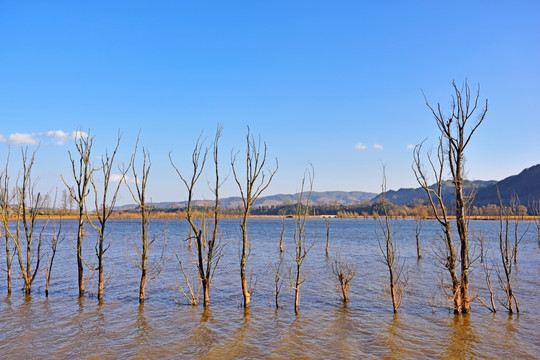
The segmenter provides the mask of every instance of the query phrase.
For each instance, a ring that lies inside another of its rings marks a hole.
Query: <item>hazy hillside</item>
[[[312,192],[311,201],[313,205],[329,204],[344,205],[350,205],[357,204],[370,200],[378,194],[367,192],[355,191],[351,192],[339,191],[329,191],[325,192]],[[288,203],[295,203],[298,194],[279,194],[261,197],[255,204],[255,207],[262,206],[275,206]],[[241,206],[241,197],[228,197],[220,200],[221,206],[229,208]],[[185,206],[185,202],[162,202],[153,204],[156,209],[168,209],[181,208]],[[193,204],[197,206],[211,205],[212,201],[196,200]],[[125,210],[138,207],[134,204],[117,207],[118,210]]]
[[[403,188],[396,191],[392,190],[387,191],[386,198],[393,203],[397,205],[410,205],[420,201],[427,201],[426,191],[420,187],[418,188]],[[473,182],[469,181],[465,181],[464,186],[465,190],[470,190],[472,185],[478,191],[488,186],[495,184],[495,181],[484,181],[478,180]],[[443,184],[443,198],[445,199],[445,203],[452,200],[454,195],[454,189],[451,181],[445,181]],[[374,202],[382,197],[380,194],[374,198]],[[437,188],[433,184],[430,188]]]
[[[521,203],[525,205],[530,201],[540,199],[540,164],[525,169],[517,175],[510,176],[496,183],[479,190],[475,198],[474,205],[498,204],[498,201],[496,185],[498,186],[503,202],[507,204],[514,193],[518,195]]]
[[[473,185],[476,192],[474,205],[480,206],[488,204],[498,204],[496,185],[498,185],[504,202],[507,203],[514,192],[518,194],[522,204],[526,204],[531,200],[540,200],[540,164],[524,170],[519,174],[508,177],[498,182],[477,180],[473,181],[465,181],[464,188],[469,191]],[[350,192],[339,191],[328,191],[324,192],[313,192],[311,199],[313,205],[342,205],[346,206],[359,204],[365,201],[377,201],[382,195],[373,193],[357,191]],[[425,191],[420,188],[405,188],[387,191],[386,198],[396,205],[410,205],[416,202],[428,200]],[[256,202],[255,207],[263,206],[268,207],[281,205],[289,203],[295,203],[298,194],[278,194],[262,197]],[[185,202],[162,202],[154,204],[155,208],[167,210],[185,207]],[[219,200],[224,208],[232,208],[241,206],[241,197],[230,197]],[[451,205],[454,195],[451,181],[445,181],[443,188],[444,199]],[[197,206],[211,205],[212,201],[196,200],[193,204]],[[118,207],[117,209],[124,210],[135,208],[135,204]]]

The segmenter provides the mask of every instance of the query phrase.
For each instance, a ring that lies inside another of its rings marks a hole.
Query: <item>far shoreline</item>
[[[310,215],[306,218],[313,219],[368,219],[375,220],[381,217],[372,215],[347,216],[325,215]],[[43,220],[75,220],[79,218],[76,214],[39,214],[36,219]],[[160,213],[156,216],[151,216],[152,220],[164,219],[167,220],[184,220],[186,215],[179,213],[178,214],[172,213]],[[139,220],[140,216],[136,213],[122,213],[112,212],[110,219],[121,220]],[[506,216],[501,220],[519,221],[540,221],[540,216],[525,215],[521,216]],[[285,219],[289,218],[294,219],[296,215],[250,215],[249,219]],[[468,220],[491,221],[498,221],[502,219],[498,216],[478,216],[468,216]],[[417,217],[410,215],[405,216],[392,216],[388,219],[397,220],[416,220]],[[242,215],[232,215],[228,214],[223,216],[219,219],[240,219]],[[437,220],[434,216],[421,217],[421,220]],[[90,220],[96,219],[94,215],[89,215]],[[449,220],[455,220],[455,216],[449,216]],[[13,217],[9,220],[13,221],[17,219]],[[196,217],[200,219],[201,217]]]

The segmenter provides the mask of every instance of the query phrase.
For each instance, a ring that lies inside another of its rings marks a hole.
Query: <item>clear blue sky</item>
[[[538,109],[540,90],[540,1],[409,1],[365,2],[278,1],[264,2],[206,1],[193,2],[175,1],[146,2],[138,1],[45,1],[39,2],[1,1],[0,8],[0,153],[3,164],[11,142],[13,168],[18,168],[20,143],[41,141],[34,172],[45,190],[62,185],[59,174],[69,174],[68,150],[74,147],[71,139],[58,146],[58,139],[43,134],[60,130],[68,134],[79,128],[90,129],[95,138],[95,156],[113,146],[119,128],[123,133],[119,161],[127,163],[137,135],[142,129],[141,142],[151,153],[153,164],[148,191],[154,201],[185,200],[185,192],[168,161],[169,150],[180,169],[189,170],[190,154],[197,136],[203,129],[210,139],[218,122],[225,126],[221,145],[223,169],[226,173],[231,149],[243,150],[247,124],[268,143],[269,157],[279,159],[279,171],[267,194],[297,192],[303,172],[310,161],[315,166],[315,190],[380,191],[382,161],[386,164],[388,188],[417,187],[411,170],[412,152],[407,146],[428,138],[427,144],[436,143],[436,126],[424,102],[421,88],[431,102],[449,106],[453,79],[460,83],[467,77],[474,90],[479,82],[482,99],[489,98],[488,116],[472,140],[466,156],[469,179],[501,179],[540,162],[540,113]],[[230,178],[222,190],[225,197],[239,194]],[[209,197],[205,181],[201,182],[200,196]],[[120,203],[131,203],[130,195],[123,191]]]

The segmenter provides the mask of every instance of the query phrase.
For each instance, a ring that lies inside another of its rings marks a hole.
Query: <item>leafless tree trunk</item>
[[[397,249],[395,240],[392,233],[392,229],[389,220],[388,207],[388,203],[385,196],[386,194],[386,181],[385,168],[383,164],[383,175],[381,199],[381,204],[383,212],[383,216],[378,218],[379,225],[381,229],[384,239],[384,243],[379,236],[378,232],[376,233],[381,253],[381,261],[387,266],[389,273],[390,292],[393,308],[393,312],[396,313],[401,304],[403,294],[405,290],[408,280],[407,276],[404,272],[405,268],[404,263],[400,264],[396,262]]]
[[[495,304],[495,298],[493,288],[491,282],[491,274],[493,269],[489,267],[487,261],[486,261],[484,262],[483,263],[483,268],[485,276],[486,284],[488,290],[490,295],[490,303],[486,304],[479,295],[475,295],[474,298],[478,299],[481,304],[493,313],[497,313],[497,308]],[[485,258],[485,254],[481,256]]]
[[[166,263],[164,255],[165,245],[162,248],[162,253],[160,258],[156,261],[154,265],[149,268],[148,264],[152,245],[159,236],[155,236],[149,241],[149,233],[151,204],[148,204],[146,198],[146,190],[151,164],[150,154],[143,147],[142,151],[143,155],[141,170],[141,176],[138,175],[135,164],[136,160],[139,137],[137,140],[130,164],[133,173],[134,185],[134,191],[125,178],[125,182],[131,194],[133,199],[139,207],[141,220],[141,247],[136,248],[140,256],[140,261],[134,261],[141,271],[139,291],[139,303],[142,304],[145,299],[145,292],[147,283],[157,277],[163,269]]]
[[[53,266],[58,244],[64,241],[65,237],[62,234],[62,216],[60,216],[58,220],[58,226],[57,223],[57,219],[53,220],[53,233],[49,241],[49,245],[51,252],[50,258],[49,258],[46,270],[46,284],[45,293],[47,298],[49,293],[49,288]],[[56,205],[56,197],[54,203]],[[55,207],[53,204],[53,211]]]
[[[313,185],[313,166],[312,168],[307,170],[302,181],[301,190],[298,195],[297,207],[296,207],[294,236],[295,250],[294,264],[289,273],[289,279],[284,281],[295,291],[294,307],[295,313],[299,315],[300,286],[307,279],[301,272],[303,264],[308,254],[315,244],[315,238],[310,244],[307,240],[307,235],[305,231],[306,222],[309,215],[311,197]],[[307,192],[305,192],[306,180],[306,176],[309,183]]]
[[[420,215],[418,211],[416,211],[414,216],[415,222],[415,237],[416,241],[417,259],[419,260],[422,258],[420,240],[420,234],[422,229],[423,221],[424,220]]]
[[[203,145],[199,137],[192,155],[192,161],[193,171],[190,179],[185,178],[174,164],[171,158],[171,163],[182,181],[185,185],[188,191],[188,199],[186,213],[186,218],[190,227],[190,233],[192,233],[197,247],[197,259],[196,263],[200,281],[203,292],[203,303],[205,307],[210,305],[210,288],[216,268],[222,256],[223,247],[220,242],[219,233],[220,208],[219,199],[219,189],[222,184],[219,175],[218,157],[219,149],[219,141],[222,131],[222,126],[218,125],[213,145],[213,158],[215,173],[215,184],[212,189],[214,196],[213,218],[212,231],[208,231],[207,220],[203,219],[198,223],[194,220],[193,215],[192,203],[194,194],[194,189],[197,182],[204,169],[209,148],[203,149]]]
[[[91,160],[91,153],[94,137],[90,137],[90,130],[87,135],[81,131],[77,131],[77,135],[75,138],[75,145],[78,157],[74,158],[68,150],[73,176],[76,186],[69,186],[63,176],[61,175],[63,181],[69,191],[70,196],[77,205],[77,215],[78,223],[76,251],[77,255],[78,285],[79,298],[84,295],[86,281],[84,277],[84,262],[82,250],[83,249],[84,227],[86,212],[86,198],[89,193],[88,187],[93,172],[97,170],[92,167]]]
[[[343,260],[339,254],[332,260],[332,270],[334,275],[337,282],[337,286],[339,295],[343,302],[347,303],[349,299],[349,294],[352,282],[357,273],[357,266],[354,264],[344,259]]]
[[[10,207],[14,197],[10,195],[9,186],[8,164],[9,164],[10,151],[8,148],[8,154],[5,167],[0,176],[0,209],[4,233],[5,247],[6,265],[7,287],[7,293],[11,295],[12,289],[12,277],[11,275],[13,255],[11,253],[10,240],[13,236],[10,230],[9,225],[10,217],[14,210]]]
[[[267,148],[266,142],[261,150],[261,139],[255,140],[248,126],[248,131],[246,137],[246,157],[245,184],[236,170],[236,161],[238,153],[231,157],[231,165],[234,177],[240,191],[242,200],[242,220],[241,224],[242,236],[242,250],[240,260],[240,269],[241,283],[243,298],[243,304],[244,308],[249,308],[252,289],[247,280],[246,271],[247,260],[249,251],[247,223],[251,208],[262,193],[267,189],[278,169],[278,164],[276,158],[276,169],[265,173],[264,168],[266,164]]]
[[[329,248],[330,230],[330,221],[328,217],[325,217],[326,231],[326,245],[325,252],[327,259],[329,256]]]
[[[500,219],[499,244],[499,248],[501,257],[501,261],[504,273],[502,275],[499,270],[497,271],[500,285],[505,294],[505,300],[500,303],[508,309],[509,313],[519,313],[519,306],[515,295],[513,291],[513,278],[512,274],[513,266],[516,254],[517,240],[513,245],[510,236],[510,218],[515,216],[514,208],[515,202],[511,201],[511,205],[510,208],[504,208],[501,197],[497,187],[497,193],[499,198],[500,212],[499,221]],[[517,229],[515,233],[517,238]]]
[[[280,254],[280,258],[278,263],[272,265],[274,271],[275,277],[274,276],[275,290],[275,306],[277,310],[279,307],[279,296],[283,282],[283,280],[281,274],[281,269],[283,262],[283,257],[281,252]]]
[[[90,176],[90,180],[94,193],[95,214],[98,223],[94,224],[87,212],[87,219],[93,228],[98,232],[98,236],[95,248],[96,255],[98,263],[96,270],[98,271],[98,292],[97,297],[99,302],[103,301],[104,279],[104,255],[109,248],[110,244],[105,247],[106,224],[114,208],[119,190],[123,180],[125,179],[125,175],[129,169],[124,169],[121,175],[122,178],[113,189],[111,198],[108,202],[109,189],[113,167],[114,160],[118,150],[121,138],[121,134],[119,134],[116,146],[110,156],[107,150],[101,160],[101,169],[103,177],[102,190],[102,195],[100,199],[99,195],[99,191],[92,172]]]
[[[513,260],[514,264],[517,264],[518,247],[524,237],[528,231],[529,227],[521,234],[519,232],[519,225],[523,214],[520,213],[520,201],[518,196],[515,192],[511,197],[510,202],[510,211],[512,215],[513,219],[513,244],[512,248],[513,254]]]
[[[427,156],[429,164],[434,176],[435,185],[430,187],[427,172],[421,163],[421,154],[422,144],[416,146],[414,150],[414,159],[413,170],[417,180],[421,187],[426,191],[433,214],[443,229],[444,235],[444,245],[437,254],[440,263],[448,270],[451,280],[449,295],[449,299],[455,312],[461,312],[461,303],[459,289],[459,280],[457,272],[457,254],[451,232],[451,224],[446,206],[443,197],[443,187],[444,181],[443,177],[445,160],[442,139],[439,139],[439,145],[437,149],[437,162],[434,162],[429,151]]]
[[[282,220],[282,229],[280,235],[279,247],[280,251],[280,255],[282,255],[284,251],[283,243],[285,230],[285,217],[283,217]]]
[[[436,108],[432,107],[426,99],[426,104],[431,111],[441,134],[439,149],[439,167],[441,171],[437,179],[442,185],[442,175],[443,161],[448,163],[455,194],[455,210],[456,222],[460,243],[460,256],[459,260],[461,276],[454,275],[455,267],[451,264],[447,267],[451,273],[453,285],[452,292],[454,300],[454,312],[459,313],[470,313],[469,280],[469,270],[470,262],[469,258],[468,219],[468,205],[472,198],[466,194],[463,187],[465,174],[464,166],[465,160],[465,150],[472,136],[483,121],[487,112],[488,101],[485,105],[485,109],[481,109],[476,121],[471,126],[469,122],[478,107],[479,90],[474,98],[471,98],[471,92],[466,80],[461,90],[453,81],[454,94],[452,101],[452,113],[444,116],[440,103]],[[420,185],[426,190],[431,200],[432,206],[436,206],[432,200],[433,189],[429,189],[421,164],[419,156],[420,149],[415,150],[415,172]],[[446,236],[447,249],[450,257],[454,256],[454,251],[449,230],[443,219],[443,225]],[[449,258],[449,262],[455,262],[456,258]],[[441,197],[439,205],[444,206]],[[434,168],[436,175],[439,171]]]
[[[21,149],[22,157],[22,181],[17,187],[17,218],[16,222],[15,235],[12,239],[15,245],[19,265],[24,284],[24,291],[26,295],[30,295],[32,284],[39,270],[42,256],[41,252],[42,238],[43,232],[48,222],[48,218],[37,236],[35,236],[35,223],[37,216],[43,205],[43,196],[35,190],[36,183],[32,180],[31,172],[34,162],[37,149],[33,151],[29,158],[28,153],[28,148]],[[21,234],[21,222],[25,234]],[[37,245],[34,244],[34,240],[37,240]]]

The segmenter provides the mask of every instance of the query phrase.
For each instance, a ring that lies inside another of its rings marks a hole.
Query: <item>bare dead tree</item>
[[[454,274],[455,266],[451,264],[447,267],[451,273],[452,281],[452,292],[454,300],[454,312],[459,313],[470,313],[469,280],[469,250],[468,205],[472,199],[470,195],[465,193],[464,189],[465,167],[465,150],[473,135],[485,118],[488,106],[487,99],[483,109],[479,109],[479,113],[471,125],[471,120],[479,105],[479,86],[476,96],[471,97],[471,92],[466,80],[460,90],[454,80],[453,85],[454,94],[452,98],[451,114],[445,115],[439,103],[435,109],[431,106],[425,96],[427,106],[431,111],[441,135],[439,143],[439,170],[433,168],[434,164],[430,161],[437,180],[442,185],[443,165],[444,161],[448,164],[454,189],[456,225],[460,241],[459,252],[460,275]],[[430,190],[423,172],[420,159],[420,147],[415,152],[415,172],[418,181],[428,194],[435,211],[437,207],[433,202],[434,189]],[[443,220],[443,225],[446,240],[449,262],[455,262],[455,251],[449,230],[445,224],[447,220]],[[444,206],[440,197],[439,207]]]
[[[493,313],[497,312],[497,308],[495,304],[495,295],[493,287],[491,281],[491,275],[496,266],[493,261],[488,261],[488,249],[486,237],[484,233],[475,231],[474,229],[471,238],[476,240],[480,247],[480,253],[478,256],[482,265],[485,277],[486,287],[489,293],[490,297],[489,303],[484,302],[479,292],[473,295],[473,299],[477,299],[481,304],[483,306]],[[491,262],[493,266],[490,267],[489,262]]]
[[[347,260],[342,258],[339,253],[332,261],[332,269],[334,277],[337,283],[337,287],[339,295],[341,299],[344,303],[348,303],[350,289],[352,285],[353,280],[357,273],[357,265]]]
[[[523,215],[520,210],[521,210],[522,206],[520,205],[520,201],[518,195],[514,192],[510,199],[509,210],[511,213],[513,220],[513,245],[512,247],[514,264],[517,264],[518,250],[519,245],[529,229],[530,223],[527,227],[525,231],[520,234],[519,227],[521,219]]]
[[[302,266],[307,256],[315,244],[316,239],[310,242],[307,239],[305,228],[310,209],[310,203],[313,186],[313,182],[314,172],[312,166],[305,171],[302,181],[301,189],[298,195],[298,199],[296,207],[296,212],[294,220],[295,226],[293,239],[295,244],[294,265],[290,270],[288,279],[283,280],[294,290],[295,295],[294,302],[294,309],[296,314],[299,315],[300,287],[305,281],[308,278],[302,274]],[[306,177],[308,182],[306,191]]]
[[[282,255],[284,251],[283,243],[285,230],[285,217],[282,217],[282,229],[280,235],[279,245],[280,255]]]
[[[78,283],[78,292],[80,297],[84,295],[85,289],[85,284],[89,280],[84,278],[83,239],[84,241],[84,228],[86,216],[86,198],[90,191],[88,187],[89,186],[92,173],[99,169],[94,169],[91,162],[91,154],[94,137],[90,137],[90,129],[86,135],[81,131],[77,131],[75,138],[75,145],[77,154],[76,159],[69,150],[68,152],[72,169],[73,176],[76,186],[70,186],[61,174],[61,178],[68,190],[71,198],[76,203],[77,209],[77,217],[78,223],[76,253],[77,259]]]
[[[149,267],[149,260],[153,243],[161,236],[159,235],[152,236],[149,240],[149,228],[151,220],[151,211],[152,205],[147,203],[146,195],[146,191],[151,165],[150,155],[143,146],[142,153],[141,175],[138,174],[136,167],[136,161],[139,138],[138,136],[130,163],[130,166],[132,170],[134,183],[134,189],[130,186],[126,178],[124,178],[125,183],[131,194],[133,199],[139,207],[140,211],[141,227],[141,243],[140,247],[136,246],[136,250],[140,256],[140,260],[134,261],[141,271],[141,275],[139,287],[139,303],[141,304],[145,301],[146,287],[147,283],[158,276],[166,265],[165,251],[166,245],[165,240],[162,248],[161,255],[157,261]]]
[[[41,228],[39,234],[35,234],[36,228],[36,219],[43,206],[43,197],[41,193],[36,191],[36,184],[33,180],[31,172],[35,159],[37,149],[33,150],[29,156],[28,152],[28,148],[21,148],[22,160],[22,180],[17,186],[17,204],[15,234],[12,238],[15,245],[19,265],[24,284],[23,289],[26,295],[30,295],[32,284],[40,268],[42,254],[41,249],[43,233],[49,219],[47,219]],[[21,224],[22,228],[23,234],[21,234]]]
[[[326,231],[326,243],[325,252],[327,259],[329,256],[329,248],[330,230],[330,221],[328,217],[326,215],[325,219]]]
[[[11,275],[12,267],[13,255],[11,251],[10,239],[14,236],[9,227],[9,221],[12,213],[14,212],[11,205],[13,198],[10,192],[9,185],[10,187],[8,169],[10,154],[10,149],[8,149],[8,153],[4,170],[0,174],[0,210],[4,233],[3,234],[5,242],[6,271],[7,281],[7,293],[11,295],[12,289],[12,273]]]
[[[95,215],[97,222],[96,225],[87,212],[86,214],[88,222],[98,233],[95,249],[98,265],[93,270],[98,271],[98,292],[97,297],[99,302],[103,301],[104,280],[104,266],[103,262],[105,253],[109,249],[110,245],[105,246],[106,225],[109,218],[113,211],[117,198],[118,193],[121,185],[129,168],[122,170],[121,178],[111,192],[109,188],[110,186],[114,161],[120,144],[121,134],[118,133],[117,143],[111,155],[106,150],[105,154],[101,159],[101,172],[103,177],[101,189],[102,193],[100,198],[93,171],[90,175],[90,182],[92,186],[94,194]]]
[[[513,277],[512,270],[515,263],[514,258],[518,252],[514,249],[517,247],[517,242],[513,244],[510,233],[510,218],[514,216],[514,210],[512,204],[509,209],[504,207],[502,201],[498,187],[497,188],[497,192],[499,200],[500,215],[499,216],[500,225],[499,236],[499,248],[501,259],[501,264],[503,269],[503,273],[497,268],[497,272],[500,286],[505,294],[505,299],[500,303],[511,313],[515,312],[519,314],[519,307],[516,296],[513,291]]]
[[[400,264],[397,258],[397,246],[396,241],[393,235],[391,226],[389,221],[388,202],[385,197],[386,193],[386,182],[385,167],[383,164],[383,174],[381,198],[381,207],[383,212],[382,216],[377,219],[382,232],[382,236],[376,231],[377,238],[381,255],[381,261],[387,266],[389,273],[389,285],[393,308],[393,312],[397,313],[398,309],[401,305],[402,297],[408,282],[408,277],[405,271],[404,261]]]
[[[242,221],[240,226],[242,233],[242,247],[240,259],[240,274],[244,308],[249,308],[252,290],[252,286],[248,282],[246,274],[246,269],[249,250],[247,223],[251,208],[263,192],[267,189],[278,169],[278,163],[276,158],[276,166],[275,170],[263,171],[266,164],[267,150],[266,142],[261,150],[260,135],[257,142],[248,128],[246,139],[246,159],[245,178],[242,180],[236,169],[236,163],[238,152],[231,156],[231,165],[234,178],[240,190],[242,201]]]
[[[419,212],[417,208],[414,215],[415,223],[415,237],[416,241],[417,259],[419,260],[422,258],[420,240],[420,235],[422,228],[424,218],[420,215],[420,210]]]
[[[62,226],[63,220],[61,214],[58,219],[53,219],[52,230],[52,236],[50,236],[48,243],[50,250],[50,256],[48,260],[45,272],[46,278],[46,283],[45,294],[47,298],[49,293],[49,288],[55,256],[57,251],[57,246],[66,239],[62,232]],[[56,196],[55,196],[52,210],[56,209]]]
[[[181,283],[177,281],[176,289],[179,290],[190,305],[197,306],[199,302],[200,295],[201,283],[200,278],[198,282],[198,286],[195,286],[194,281],[191,279],[194,277],[189,274],[189,270],[184,267],[184,263],[182,255],[182,246],[180,249],[181,252],[179,256],[175,250],[174,253],[181,268],[181,272],[184,278],[184,283],[186,287],[187,285],[187,290],[185,290]],[[197,261],[191,258],[191,257],[188,253],[189,261],[197,266]],[[176,303],[181,303],[181,301],[175,298]]]
[[[274,275],[275,293],[275,306],[277,310],[279,307],[279,296],[283,282],[281,271],[284,259],[281,252],[280,252],[280,256],[279,261],[277,264],[272,264],[272,266],[275,276]]]
[[[207,154],[209,149],[203,149],[203,143],[199,137],[192,154],[192,163],[193,171],[190,178],[184,177],[175,165],[171,158],[171,163],[182,181],[185,185],[188,192],[188,198],[186,212],[186,217],[197,248],[197,258],[196,263],[200,281],[203,292],[203,303],[205,307],[210,305],[210,289],[214,274],[223,253],[223,247],[220,240],[219,233],[220,208],[219,199],[219,189],[222,184],[219,174],[219,164],[218,160],[219,150],[219,142],[222,132],[222,126],[218,125],[213,145],[213,158],[215,174],[215,181],[214,185],[211,189],[214,195],[213,220],[210,232],[210,226],[204,217],[197,223],[194,218],[192,204],[195,186],[203,171],[206,161]]]
[[[477,242],[480,248],[480,252],[479,256],[480,260],[481,263],[485,263],[487,256],[487,246],[486,242],[487,242],[485,234],[482,232],[473,231],[471,235],[472,238],[477,240]]]

